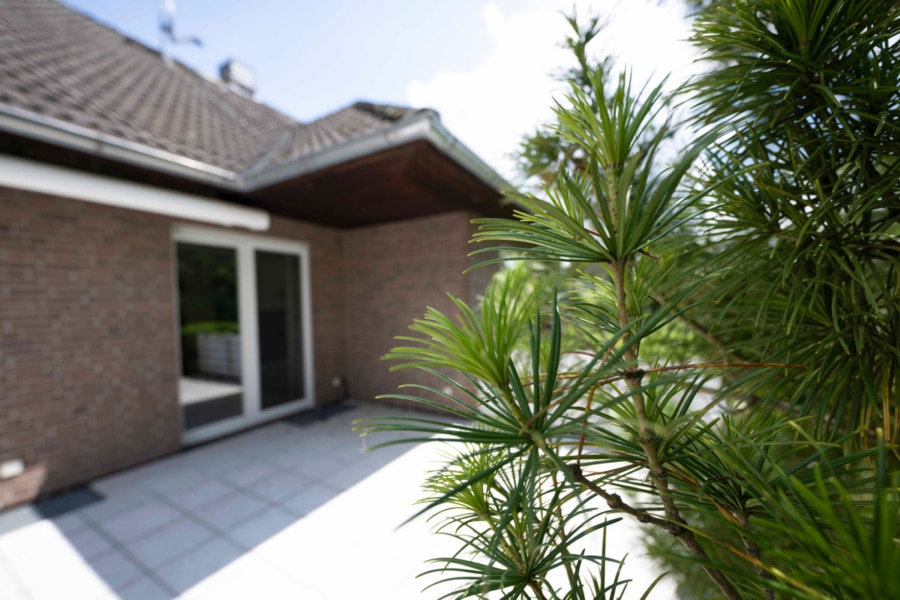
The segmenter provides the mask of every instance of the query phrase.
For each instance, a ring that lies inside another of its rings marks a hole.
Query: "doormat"
[[[31,504],[24,505],[0,512],[0,536],[45,519],[52,519],[102,500],[103,498],[87,486],[82,486]]]
[[[339,414],[355,409],[354,405],[340,401],[323,405],[307,411],[302,412],[287,418],[284,421],[293,425],[301,427],[324,421]]]

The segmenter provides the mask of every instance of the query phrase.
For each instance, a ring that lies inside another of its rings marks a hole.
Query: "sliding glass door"
[[[180,354],[179,398],[185,444],[203,441],[260,422],[280,417],[312,404],[307,252],[305,245],[192,227],[178,227],[174,233],[176,259]]]
[[[291,402],[302,394],[304,388],[302,338],[301,293],[299,256],[258,250],[255,252],[259,353],[261,384],[261,406],[267,408]]]
[[[183,427],[186,431],[243,415],[243,395],[241,361],[241,334],[238,315],[237,270],[237,252],[231,248],[179,242],[176,246],[177,254],[181,355],[181,373],[179,388]]]

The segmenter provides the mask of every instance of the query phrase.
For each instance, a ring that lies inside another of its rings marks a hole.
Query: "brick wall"
[[[474,306],[479,303],[484,291],[492,279],[494,274],[502,267],[496,263],[489,265],[485,265],[472,269],[467,275],[467,280],[469,291],[468,301]],[[482,251],[477,254],[469,257],[469,267],[497,257],[497,252],[486,252]],[[468,228],[469,241],[478,230],[479,226],[471,223],[471,219],[475,219],[479,216],[471,213]],[[468,253],[478,250],[482,250],[490,246],[484,243],[469,243],[467,249]]]
[[[179,445],[179,419],[177,402],[170,221],[162,217],[0,188],[0,459],[21,458],[28,465],[44,465],[48,476],[43,491],[54,490],[176,450]]]
[[[43,465],[47,477],[40,491],[46,493],[170,453],[180,448],[180,422],[177,398],[178,373],[171,232],[173,219],[0,187],[0,461],[20,457],[28,466]],[[331,377],[344,372],[342,241],[338,231],[276,217],[270,235],[305,242],[310,246],[315,372],[318,404],[344,395],[344,390],[331,387]],[[14,481],[0,483],[16,501],[25,500]]]
[[[447,293],[470,302],[475,301],[493,270],[486,268],[464,275],[463,271],[471,264],[467,254],[472,248],[468,243],[471,234],[470,213],[459,211],[441,215],[351,230],[344,234],[346,272],[345,328],[349,383],[352,396],[364,400],[382,394],[396,392],[399,385],[407,383],[435,384],[436,380],[417,370],[388,371],[391,363],[380,359],[398,343],[393,337],[409,334],[408,327],[414,319],[422,317],[428,305],[446,314],[455,314],[455,308]]]

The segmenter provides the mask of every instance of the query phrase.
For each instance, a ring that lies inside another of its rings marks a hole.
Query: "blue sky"
[[[509,155],[522,135],[549,119],[552,97],[561,95],[562,88],[550,75],[570,58],[559,47],[567,28],[560,12],[576,6],[580,14],[599,13],[611,18],[607,36],[597,46],[634,65],[637,78],[685,68],[691,57],[686,45],[676,41],[688,35],[677,0],[660,6],[655,0],[269,0],[176,0],[176,33],[181,36],[196,35],[204,41],[201,48],[185,44],[171,47],[173,57],[208,75],[216,75],[225,58],[238,58],[256,71],[257,99],[304,122],[359,100],[436,108],[451,131],[502,174],[511,178],[515,172]],[[154,48],[160,47],[159,20],[163,0],[63,0],[67,4]]]

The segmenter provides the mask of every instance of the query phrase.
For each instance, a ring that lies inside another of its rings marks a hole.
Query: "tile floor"
[[[423,589],[431,581],[415,577],[425,569],[425,558],[452,554],[453,548],[443,536],[430,535],[424,518],[397,529],[413,512],[423,474],[434,466],[434,446],[393,446],[370,453],[352,428],[354,418],[403,412],[377,405],[354,404],[350,410],[301,426],[281,421],[93,482],[90,486],[105,499],[55,518],[41,519],[0,536],[0,598],[5,600],[160,599],[173,598],[212,599],[392,600],[439,598],[448,588]]]

